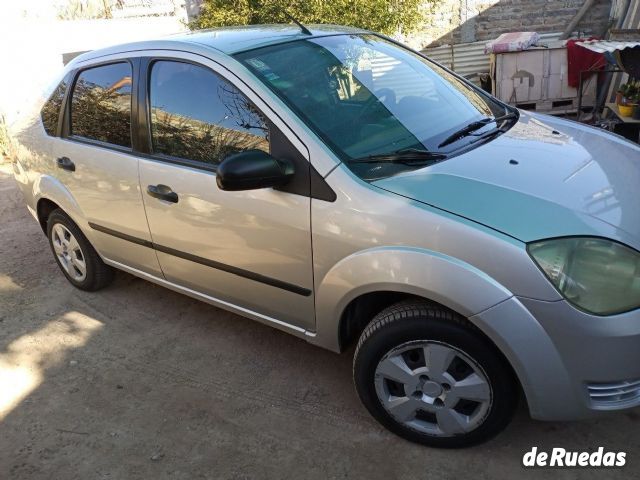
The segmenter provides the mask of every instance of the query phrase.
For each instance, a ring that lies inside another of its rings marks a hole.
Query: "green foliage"
[[[623,96],[623,104],[636,103],[640,102],[640,81],[629,80],[631,81],[621,85],[618,90]]]
[[[190,23],[190,28],[197,29],[224,26],[275,23],[291,23],[284,12],[288,13],[304,24],[337,24],[357,27],[388,34],[399,32],[405,33],[416,29],[422,19],[421,7],[425,0],[222,0],[204,0],[199,17]]]

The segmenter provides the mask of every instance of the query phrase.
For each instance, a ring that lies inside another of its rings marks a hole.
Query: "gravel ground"
[[[0,479],[117,479],[392,478],[492,478],[637,478],[640,474],[640,409],[583,423],[546,423],[530,421],[523,406],[506,432],[485,445],[461,451],[441,451],[413,445],[381,429],[360,404],[351,382],[352,352],[337,356],[286,334],[122,273],[109,288],[94,294],[74,290],[57,269],[42,232],[27,211],[6,165],[0,165],[0,414]],[[627,452],[627,466],[622,469],[525,470],[521,465],[522,455],[534,446],[548,450],[556,446],[581,452],[599,448]]]

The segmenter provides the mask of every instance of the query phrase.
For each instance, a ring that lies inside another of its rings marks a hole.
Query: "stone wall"
[[[418,32],[408,36],[405,40],[416,48],[446,44],[491,40],[503,33],[517,31],[535,31],[539,33],[562,32],[583,4],[585,0],[432,0],[424,5],[425,23]],[[597,0],[575,29],[584,35],[602,35],[609,25],[609,17],[612,0]]]

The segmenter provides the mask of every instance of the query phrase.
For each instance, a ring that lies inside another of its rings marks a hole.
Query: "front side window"
[[[72,94],[71,107],[71,134],[73,135],[124,147],[131,147],[131,98],[132,78],[131,65],[127,62],[121,62],[92,68],[82,71],[77,78]]]
[[[154,153],[216,165],[228,155],[251,149],[259,149],[269,153],[268,129],[262,116],[244,95],[232,85],[207,68],[183,62],[159,60],[152,64],[149,89],[151,112],[151,134]]]
[[[49,135],[56,135],[58,126],[59,115],[67,86],[66,77],[58,85],[42,108],[41,113],[41,117],[45,131]]]
[[[374,35],[335,35],[295,41],[256,49],[236,54],[236,58],[247,67],[276,94],[357,174],[366,179],[390,175],[416,166],[399,163],[361,163],[362,158],[409,150],[449,153],[474,140],[471,136],[456,142],[444,142],[450,135],[472,122],[506,114],[505,107],[490,96],[476,90],[442,68],[412,52]]]

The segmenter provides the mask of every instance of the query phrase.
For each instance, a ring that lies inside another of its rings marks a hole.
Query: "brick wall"
[[[420,30],[405,39],[416,48],[446,44],[491,40],[503,33],[515,31],[562,32],[583,4],[585,0],[436,0],[425,4],[425,22]],[[611,0],[596,0],[594,4],[576,27],[584,35],[602,35],[609,25],[609,15],[611,7]]]

